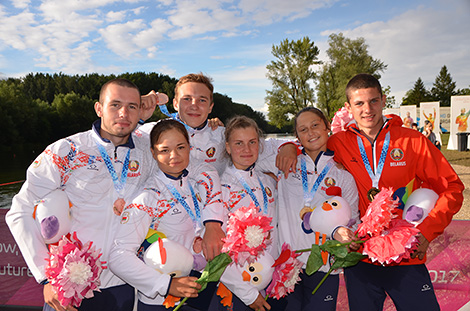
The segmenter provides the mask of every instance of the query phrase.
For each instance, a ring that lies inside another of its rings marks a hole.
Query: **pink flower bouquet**
[[[332,120],[331,125],[331,130],[333,134],[338,133],[336,132],[344,131],[348,123],[352,120],[353,120],[351,113],[350,115],[349,113],[345,107],[342,107],[341,109],[336,112]]]
[[[366,213],[361,219],[362,223],[358,227],[357,233],[359,237],[368,239],[364,243],[363,254],[367,255],[373,262],[377,261],[382,264],[398,263],[403,259],[409,259],[418,242],[416,236],[420,231],[405,220],[401,219],[393,219],[397,217],[391,211],[398,206],[398,199],[392,200],[393,190],[383,188],[375,197],[370,204]]]
[[[279,299],[294,291],[295,285],[301,280],[299,275],[302,269],[303,263],[296,258],[301,255],[292,250],[289,244],[285,243],[282,246],[281,254],[274,264],[275,269],[273,274],[273,278],[270,284],[266,290],[267,296],[272,297]]]
[[[227,236],[222,240],[225,242],[222,251],[228,253],[234,262],[242,266],[243,266],[247,260],[250,264],[261,254],[271,242],[269,235],[270,231],[273,227],[270,225],[272,218],[264,215],[258,211],[255,205],[252,203],[247,207],[242,207],[230,214],[227,229]]]
[[[81,302],[85,298],[92,298],[94,290],[99,291],[100,280],[99,277],[103,268],[102,263],[99,259],[101,255],[100,250],[96,250],[91,241],[84,244],[82,244],[74,231],[73,235],[64,236],[59,240],[58,245],[50,245],[50,256],[46,270],[46,275],[50,283],[57,294],[60,302],[64,307],[71,305],[76,307],[80,306]]]

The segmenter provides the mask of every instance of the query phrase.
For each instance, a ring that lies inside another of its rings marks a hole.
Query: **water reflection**
[[[15,184],[0,186],[0,208],[5,209],[9,209],[11,205],[11,203],[13,196],[17,194],[19,191],[23,183],[17,183]]]

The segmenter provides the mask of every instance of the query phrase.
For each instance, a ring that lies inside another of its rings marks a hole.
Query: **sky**
[[[399,102],[420,76],[429,90],[442,66],[446,65],[458,88],[468,88],[470,84],[470,0],[354,0],[123,0],[0,0],[0,78],[19,78],[31,73],[62,73],[71,75],[88,73],[117,74],[128,72],[156,72],[178,78],[188,73],[201,72],[212,77],[216,92],[229,96],[234,102],[246,104],[259,111],[266,112],[265,95],[273,87],[266,75],[266,66],[275,59],[271,53],[272,47],[285,39],[296,40],[308,36],[320,50],[319,59],[327,63],[328,35],[341,32],[349,39],[364,38],[371,56],[384,62],[389,68],[382,74],[381,85],[391,87],[391,94]]]

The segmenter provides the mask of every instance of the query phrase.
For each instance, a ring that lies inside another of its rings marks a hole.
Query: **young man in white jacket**
[[[93,241],[93,245],[102,252],[101,261],[107,262],[116,227],[119,223],[122,204],[131,200],[135,191],[140,189],[155,165],[149,149],[150,145],[148,135],[135,130],[140,118],[151,115],[155,107],[142,109],[139,89],[130,81],[122,79],[108,81],[101,89],[99,102],[95,102],[95,110],[100,119],[94,123],[92,129],[60,140],[47,147],[28,169],[26,181],[19,192],[13,199],[11,208],[6,217],[6,221],[23,255],[28,266],[38,283],[44,284],[45,310],[76,310],[71,306],[62,306],[47,279],[45,271],[48,256],[48,249],[32,216],[35,203],[57,189],[63,190],[71,203],[72,223],[71,232],[76,232],[78,237],[82,242]],[[126,284],[108,269],[104,269],[100,277],[102,293],[94,292],[94,298],[83,300],[79,310],[131,310],[134,302],[134,289]]]

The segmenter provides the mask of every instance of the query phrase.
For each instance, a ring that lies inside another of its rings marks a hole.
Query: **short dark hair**
[[[349,95],[351,91],[359,89],[372,88],[376,88],[380,93],[381,96],[383,94],[382,89],[379,80],[371,74],[361,73],[362,74],[358,74],[352,78],[350,80],[347,85],[345,90],[348,103],[350,99]]]
[[[317,108],[312,106],[308,106],[299,111],[294,118],[294,130],[296,137],[297,135],[297,129],[296,131],[297,124],[297,120],[300,115],[305,112],[311,112],[315,114],[322,119],[322,120],[327,128],[327,129],[331,129],[330,123],[324,114],[321,110]]]
[[[125,87],[136,89],[139,95],[139,105],[140,103],[140,91],[138,87],[134,83],[129,80],[122,78],[115,78],[117,79],[110,80],[105,83],[101,88],[99,96],[99,101],[102,105],[103,104],[104,98],[104,94],[108,86],[115,84],[120,86]]]
[[[182,133],[189,145],[189,136],[187,131],[184,125],[178,121],[171,119],[162,119],[156,123],[152,129],[150,134],[150,138],[151,148],[154,148],[154,146],[158,141],[161,135],[166,131],[173,129],[175,129]]]

